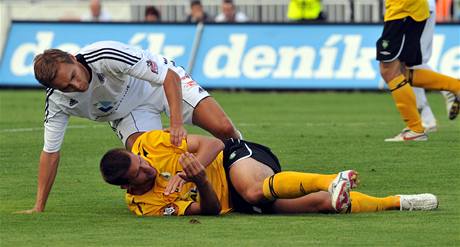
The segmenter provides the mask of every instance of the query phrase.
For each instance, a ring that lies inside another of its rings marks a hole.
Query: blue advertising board
[[[18,85],[31,86],[38,85],[33,76],[32,60],[35,55],[48,48],[58,48],[72,52],[77,52],[79,48],[94,41],[107,40],[115,40],[141,47],[175,60],[176,64],[186,67],[193,58],[194,66],[191,72],[193,78],[206,88],[286,89],[379,89],[383,85],[375,58],[375,43],[382,31],[382,25],[337,24],[325,25],[284,25],[262,24],[228,25],[205,24],[196,55],[191,58],[192,47],[196,34],[196,26],[181,24],[137,24],[115,23],[103,24],[81,23],[19,22],[13,22],[0,65],[0,85]],[[460,25],[437,25],[433,43],[433,54],[429,64],[433,68],[445,74],[460,78]]]
[[[186,65],[193,42],[193,38],[195,35],[195,26],[187,25],[162,25],[111,23],[104,24],[92,23],[72,23],[50,22],[13,22],[8,36],[0,65],[0,85],[33,86],[39,86],[33,75],[33,58],[38,54],[49,48],[58,48],[73,53],[77,53],[80,48],[86,45],[97,41],[106,40],[113,40],[137,46],[143,49],[147,49],[155,53],[163,54],[169,58],[174,59],[176,63]]]

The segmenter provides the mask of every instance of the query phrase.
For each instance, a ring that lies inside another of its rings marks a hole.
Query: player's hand
[[[165,189],[164,194],[167,195],[168,195],[175,192],[180,192],[181,188],[186,182],[182,177],[181,179],[180,173],[182,176],[186,176],[185,172],[180,172],[178,173],[172,177]]]
[[[193,182],[198,186],[207,182],[207,179],[204,166],[203,166],[193,154],[187,152],[183,154],[180,156],[179,161],[183,168],[185,174],[179,174],[180,177],[187,181],[191,181]]]
[[[168,128],[164,130],[170,133],[170,140],[172,144],[176,146],[180,146],[183,138],[184,140],[187,136],[187,132],[183,126],[184,125],[172,125]]]

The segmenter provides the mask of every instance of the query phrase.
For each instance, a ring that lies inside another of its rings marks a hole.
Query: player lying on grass
[[[122,149],[114,149],[107,152],[101,160],[100,167],[102,175],[105,181],[127,190],[126,199],[130,210],[138,215],[216,215],[233,211],[245,213],[305,213],[322,212],[326,213],[369,212],[398,209],[405,210],[429,210],[437,208],[438,204],[437,198],[431,194],[389,196],[382,198],[373,197],[357,192],[349,192],[357,186],[357,173],[351,170],[329,175],[295,172],[282,172],[277,157],[265,146],[241,140],[229,139],[224,142],[215,138],[193,135],[188,135],[178,147],[170,143],[169,133],[162,131],[150,131],[139,136],[133,145],[132,152]]]

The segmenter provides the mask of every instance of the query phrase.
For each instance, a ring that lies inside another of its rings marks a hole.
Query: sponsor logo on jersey
[[[103,84],[105,81],[105,75],[102,73],[96,73],[97,76],[101,84]]]
[[[147,65],[153,73],[158,74],[158,66],[154,61],[148,60],[146,62]]]
[[[188,89],[189,88],[196,86],[198,84],[194,81],[192,80],[190,81],[185,83],[185,85]]]
[[[111,110],[112,108],[113,110],[113,102],[109,101],[99,101],[96,105],[97,109],[101,110],[99,111],[107,112]]]
[[[201,87],[199,87],[198,90],[199,93],[202,93],[206,91]]]
[[[69,106],[71,106],[71,107],[78,103],[78,101],[74,99],[71,98],[69,102]]]

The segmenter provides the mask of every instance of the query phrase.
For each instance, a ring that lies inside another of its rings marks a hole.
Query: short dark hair
[[[39,83],[48,88],[52,87],[51,82],[56,78],[59,63],[64,63],[73,64],[72,55],[64,51],[57,49],[47,49],[41,54],[37,55],[34,59],[34,73],[35,77]]]
[[[190,2],[190,6],[192,7],[196,5],[202,6],[200,5],[202,5],[200,0],[193,0]]]
[[[125,185],[129,183],[128,179],[124,177],[128,171],[131,164],[131,160],[129,154],[127,150],[120,148],[112,149],[105,153],[100,162],[100,168],[101,174],[103,178],[107,183],[115,185]]]
[[[145,16],[152,15],[157,17],[159,21],[160,19],[161,21],[161,14],[159,10],[154,6],[147,6],[145,9]]]
[[[229,4],[234,5],[234,4],[233,0],[224,0],[221,2]]]

